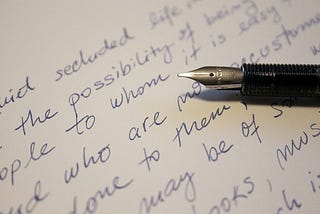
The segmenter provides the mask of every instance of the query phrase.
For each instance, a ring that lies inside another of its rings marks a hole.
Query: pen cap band
[[[244,75],[241,91],[242,95],[255,96],[320,96],[320,88],[319,84],[320,80],[320,65],[306,65],[284,64],[243,64],[241,68]]]

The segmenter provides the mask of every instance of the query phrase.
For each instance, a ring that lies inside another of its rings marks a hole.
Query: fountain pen
[[[220,90],[229,89],[239,90],[242,95],[247,96],[271,96],[314,97],[320,97],[320,65],[312,64],[243,64],[240,68],[230,67],[207,66],[191,71],[178,74],[178,77],[184,77],[192,79],[206,86],[206,87]]]

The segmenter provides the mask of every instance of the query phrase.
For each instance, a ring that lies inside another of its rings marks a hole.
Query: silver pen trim
[[[180,73],[179,72],[178,77],[184,77],[189,78],[198,82],[199,82],[209,88],[218,89],[237,89],[241,88],[243,77],[244,76],[242,70],[239,68],[227,67],[205,66],[207,67],[203,67],[188,72]]]

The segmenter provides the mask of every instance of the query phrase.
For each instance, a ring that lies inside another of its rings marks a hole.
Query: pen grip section
[[[320,96],[320,65],[310,65],[304,64],[300,65],[290,64],[243,64],[241,68],[244,75],[241,91],[242,95],[255,96],[306,96],[310,97],[315,96]]]

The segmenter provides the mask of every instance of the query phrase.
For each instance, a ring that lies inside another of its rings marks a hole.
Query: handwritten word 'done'
[[[149,116],[146,116],[143,120],[141,124],[141,126],[134,126],[130,128],[128,135],[130,141],[133,141],[138,138],[141,138],[143,133],[146,133],[151,127],[156,126],[160,126],[166,121],[167,117],[168,116],[165,116],[161,118],[159,118],[160,114],[160,112],[155,112],[157,113],[154,113],[153,117],[149,118]]]
[[[82,161],[76,162],[75,167],[71,167],[69,170],[65,170],[64,177],[64,182],[68,184],[71,180],[76,178],[78,175],[80,171],[80,167],[84,167],[84,169],[99,163],[105,163],[110,159],[111,153],[111,149],[109,144],[107,144],[107,145],[98,150],[97,154],[95,155],[90,155],[90,157],[87,157],[86,147],[83,147],[82,154]]]
[[[0,96],[0,109],[3,109],[11,103],[13,103],[24,98],[29,92],[30,91],[32,91],[36,88],[31,86],[29,81],[29,77],[27,75],[25,82],[25,84],[16,90],[14,90],[10,88],[8,92],[9,94],[4,96]]]
[[[156,194],[149,197],[143,197],[140,202],[139,212],[140,214],[145,213],[151,213],[152,209],[153,208],[157,208],[155,207],[160,206],[160,202],[164,203],[171,198],[174,193],[179,191],[181,189],[185,190],[184,191],[184,196],[186,201],[189,202],[194,202],[196,199],[196,188],[193,179],[194,173],[192,173],[186,172],[177,179],[171,178],[166,184],[163,189],[159,190]]]
[[[77,196],[74,197],[73,202],[73,207],[72,211],[67,214],[87,213],[93,213],[97,211],[99,206],[99,202],[107,197],[111,197],[117,192],[120,190],[124,190],[128,188],[133,182],[135,180],[131,179],[125,182],[119,180],[123,180],[118,176],[114,176],[112,183],[113,184],[104,186],[102,190],[97,190],[95,194],[94,194],[88,198],[83,209],[85,211],[81,212],[78,212],[79,208],[78,203]]]
[[[106,39],[103,41],[103,45],[93,53],[86,56],[82,50],[79,51],[79,56],[77,59],[73,60],[73,62],[64,66],[63,67],[56,70],[57,77],[56,77],[55,81],[60,81],[63,77],[72,75],[73,74],[77,72],[82,68],[85,66],[92,64],[98,59],[104,55],[109,51],[114,50],[120,47],[125,46],[128,42],[129,41],[134,39],[134,37],[127,32],[129,31],[125,28],[123,28],[121,36],[120,36],[116,39],[112,39],[110,40]]]

